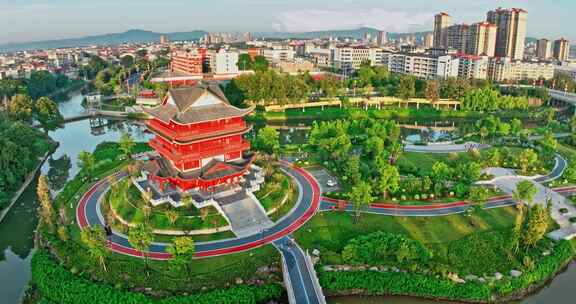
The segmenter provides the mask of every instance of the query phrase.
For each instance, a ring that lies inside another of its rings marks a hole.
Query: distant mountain
[[[8,52],[38,49],[46,49],[68,47],[86,46],[93,45],[114,45],[124,43],[138,43],[159,41],[161,35],[165,35],[169,40],[196,40],[202,37],[207,32],[203,31],[178,32],[172,33],[160,33],[149,31],[133,29],[122,33],[115,33],[66,39],[41,41],[33,42],[0,44],[0,52]]]
[[[159,41],[161,35],[165,35],[168,39],[173,41],[190,40],[198,40],[208,32],[200,30],[185,32],[162,33],[135,29],[120,33],[114,33],[65,39],[17,43],[0,44],[0,52],[9,52],[40,49],[49,49],[67,47],[72,47],[96,45],[115,45],[123,43],[138,43]],[[370,33],[372,37],[377,37],[379,30],[373,28],[364,27],[364,28],[344,30],[304,32],[257,32],[252,35],[257,38],[284,39],[292,38],[297,39],[302,39],[325,38],[331,37],[338,38],[349,38],[360,39],[364,37],[366,33]],[[430,32],[421,32],[417,33],[388,33],[388,38],[395,39],[409,35],[416,35],[418,38]]]
[[[367,27],[357,29],[324,31],[302,32],[259,32],[253,33],[253,36],[259,38],[286,39],[290,38],[297,39],[303,39],[326,38],[332,37],[337,38],[347,38],[362,39],[368,32],[373,37],[377,36],[380,30]],[[418,32],[416,33],[387,33],[388,38],[395,39],[409,35],[415,35],[419,37],[424,35],[430,32]]]

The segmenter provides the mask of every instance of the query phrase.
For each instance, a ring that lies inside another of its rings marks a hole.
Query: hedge
[[[574,250],[568,241],[560,241],[549,256],[540,257],[532,271],[526,271],[518,278],[505,278],[492,284],[484,284],[477,282],[455,283],[447,279],[440,279],[422,274],[398,272],[357,271],[321,272],[319,278],[321,284],[325,290],[345,295],[349,291],[360,290],[366,295],[404,295],[457,300],[462,301],[492,301],[496,298],[514,298],[515,294],[536,285],[542,284],[552,277],[574,257]]]
[[[283,288],[277,284],[271,284],[259,286],[252,286],[246,285],[187,296],[176,296],[157,300],[140,293],[119,290],[105,284],[93,282],[84,278],[74,275],[64,268],[56,263],[46,251],[38,250],[32,258],[32,280],[46,303],[56,302],[62,304],[114,304],[118,303],[129,304],[149,304],[153,303],[168,304],[182,304],[186,303],[209,304],[215,303],[230,304],[255,304],[279,298],[283,293]]]
[[[469,300],[476,301],[489,299],[491,295],[490,289],[487,285],[473,282],[469,282],[464,284],[459,284],[446,279],[440,279],[420,274],[397,272],[356,271],[358,272],[325,272],[320,274],[320,284],[327,290],[334,292],[340,292],[348,290],[363,290],[366,295],[405,295],[427,297],[433,297],[463,300]]]

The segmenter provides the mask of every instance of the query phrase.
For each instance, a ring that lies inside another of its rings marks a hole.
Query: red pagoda
[[[151,118],[147,124],[148,129],[156,135],[148,144],[157,152],[157,156],[150,159],[144,167],[144,176],[138,183],[140,188],[153,193],[152,201],[154,205],[168,201],[174,205],[179,205],[178,201],[183,194],[199,194],[214,193],[234,186],[248,188],[256,186],[261,182],[259,168],[251,164],[255,156],[249,152],[250,145],[243,136],[252,129],[246,124],[243,117],[251,112],[253,108],[241,109],[231,105],[217,84],[200,84],[194,87],[186,87],[169,90],[160,105],[154,108],[144,110]],[[204,198],[196,198],[197,202]]]

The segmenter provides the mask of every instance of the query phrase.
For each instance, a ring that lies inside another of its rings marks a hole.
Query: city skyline
[[[297,0],[293,1],[278,0],[271,3],[260,0],[235,1],[223,0],[216,5],[208,3],[189,3],[179,0],[153,1],[144,0],[140,1],[130,0],[120,2],[108,0],[96,2],[61,0],[50,1],[42,0],[0,0],[0,26],[4,29],[0,35],[0,44],[80,37],[90,35],[121,32],[135,28],[161,32],[172,32],[194,30],[219,31],[276,31],[301,32],[323,30],[353,29],[365,26],[392,32],[432,31],[434,14],[444,10],[451,15],[453,23],[472,23],[484,20],[488,9],[518,7],[528,10],[528,22],[527,33],[529,37],[556,39],[560,37],[575,40],[576,30],[567,25],[570,19],[569,14],[576,7],[575,3],[565,0],[558,1],[553,5],[547,5],[541,1],[531,0],[500,1],[482,0],[467,3],[451,0],[432,5],[428,1],[420,0],[398,3],[394,1],[344,1],[334,3],[322,0],[306,1]],[[557,22],[547,22],[552,14]]]

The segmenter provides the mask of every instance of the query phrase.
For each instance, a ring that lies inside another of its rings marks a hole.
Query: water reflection
[[[61,190],[69,178],[69,171],[72,167],[70,157],[65,154],[60,157],[61,158],[55,159],[52,157],[48,160],[49,168],[47,175],[48,177],[49,184],[52,190],[57,192],[57,191]]]

